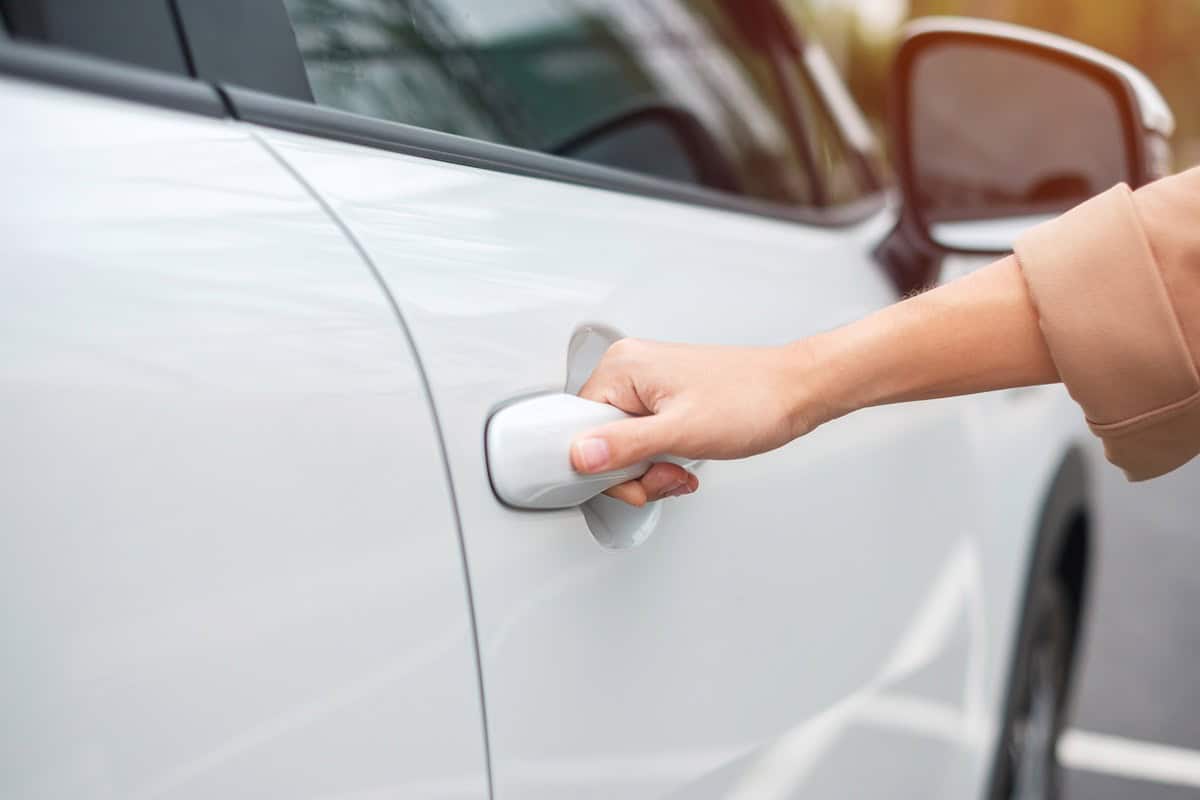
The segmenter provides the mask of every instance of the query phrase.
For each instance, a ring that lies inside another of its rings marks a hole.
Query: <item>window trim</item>
[[[286,131],[440,161],[511,174],[542,179],[817,226],[846,227],[861,223],[886,206],[886,196],[880,192],[841,206],[820,208],[790,207],[544,153],[357,114],[222,84],[219,88],[235,118],[245,122]]]
[[[0,75],[31,80],[100,95],[216,118],[229,116],[220,95],[211,85],[186,77],[125,64],[96,56],[77,53],[50,45],[20,43],[4,35],[0,40]]]

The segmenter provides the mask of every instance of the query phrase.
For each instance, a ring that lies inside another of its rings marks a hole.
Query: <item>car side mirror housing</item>
[[[1150,79],[1129,64],[1074,41],[1022,27],[978,20],[932,17],[907,25],[894,63],[890,122],[898,175],[904,198],[904,226],[941,251],[992,254],[1009,252],[1018,234],[1121,182],[1137,187],[1170,172],[1169,138],[1175,126],[1171,110]]]

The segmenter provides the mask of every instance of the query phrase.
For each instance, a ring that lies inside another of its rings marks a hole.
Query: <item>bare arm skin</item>
[[[842,328],[775,348],[718,347],[623,340],[612,346],[579,394],[586,398],[611,404],[639,417],[604,426],[579,437],[571,447],[573,467],[584,473],[617,469],[663,452],[696,459],[738,459],[777,448],[833,419],[865,407],[1059,381],[1059,375],[1038,325],[1038,318],[1016,259],[1008,257],[955,281],[886,308]],[[640,479],[613,488],[607,493],[633,505],[693,492],[700,486],[697,478],[675,464],[658,463]]]

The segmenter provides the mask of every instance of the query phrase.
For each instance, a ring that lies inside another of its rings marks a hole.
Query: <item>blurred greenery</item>
[[[879,26],[879,7],[893,8],[903,20],[934,14],[948,14],[1000,20],[1042,29],[1087,43],[1125,60],[1147,73],[1163,93],[1175,113],[1177,124],[1174,146],[1177,168],[1200,163],[1200,34],[1200,0],[906,0],[782,0],[806,30],[820,38],[841,67],[850,89],[874,123],[881,127],[886,107],[887,73],[899,26]]]

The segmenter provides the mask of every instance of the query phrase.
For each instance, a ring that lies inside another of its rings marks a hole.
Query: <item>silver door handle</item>
[[[631,416],[612,406],[587,400],[574,395],[558,393],[538,396],[513,403],[494,413],[488,423],[486,433],[486,454],[489,474],[495,494],[507,505],[524,509],[551,509],[577,506],[615,485],[642,476],[654,461],[669,461],[686,465],[692,462],[668,457],[657,457],[623,469],[587,475],[576,472],[570,462],[570,445],[576,436],[596,427]]]

